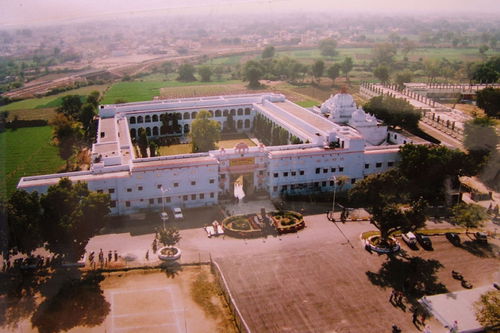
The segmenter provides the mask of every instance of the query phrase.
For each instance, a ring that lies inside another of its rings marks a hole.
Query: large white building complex
[[[358,180],[370,174],[385,171],[397,162],[399,146],[408,143],[421,143],[420,139],[389,130],[375,118],[356,106],[352,96],[344,92],[331,97],[319,108],[306,109],[286,99],[283,95],[270,93],[163,100],[100,106],[97,141],[92,148],[92,163],[90,169],[85,171],[26,177],[20,180],[18,188],[33,191],[45,192],[49,186],[56,184],[63,177],[68,177],[73,181],[83,181],[88,183],[89,189],[110,194],[112,214],[128,214],[145,209],[161,209],[163,203],[167,206],[193,207],[217,204],[221,198],[232,197],[235,179],[243,180],[245,192],[267,193],[273,199],[285,193],[289,195],[333,190],[334,177],[348,179],[344,188],[348,188]],[[213,120],[220,122],[221,128],[228,126],[228,116],[233,119],[236,132],[255,133],[264,121],[285,133],[285,145],[267,146],[258,142],[256,146],[250,147],[242,143],[231,149],[222,149],[201,153],[140,158],[136,155],[132,139],[137,135],[139,128],[144,128],[149,138],[177,135],[186,138],[192,122],[200,110],[209,110]],[[175,119],[174,133],[164,127],[161,119],[163,114],[169,115],[167,119]]]

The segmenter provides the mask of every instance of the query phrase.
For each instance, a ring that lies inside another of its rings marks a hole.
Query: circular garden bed
[[[382,244],[381,239],[379,235],[369,236],[365,241],[365,246],[371,250],[372,251],[379,253],[393,253],[399,251],[400,247],[399,243],[397,241],[394,237],[390,236],[388,240],[387,244]]]
[[[244,238],[252,238],[261,236],[262,232],[262,229],[253,225],[249,219],[257,215],[236,215],[225,218],[222,223],[225,234],[233,237]]]
[[[295,232],[304,228],[305,224],[303,217],[303,215],[297,212],[291,211],[285,211],[281,212],[271,212],[270,214],[273,220],[276,230],[280,233],[284,233]]]
[[[181,255],[181,251],[179,248],[175,247],[163,247],[159,249],[158,254],[158,258],[161,260],[167,261],[171,261],[179,259]]]
[[[237,215],[228,217],[222,221],[225,234],[233,237],[242,238],[252,238],[259,237],[273,231],[273,227],[279,234],[284,233],[295,232],[304,228],[305,225],[302,214],[291,211],[286,211],[282,212],[269,212],[266,217],[262,218],[261,216],[255,214],[245,215]]]

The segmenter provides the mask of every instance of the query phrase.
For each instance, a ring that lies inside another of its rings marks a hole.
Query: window
[[[99,193],[103,193],[103,190],[101,189],[99,189],[95,192]]]
[[[319,174],[320,172],[320,168],[316,168],[316,174]]]
[[[157,198],[157,203],[160,204],[162,203],[162,198]]]
[[[192,194],[191,196],[191,200],[196,200],[196,194]]]
[[[153,123],[154,122],[158,122],[158,115],[153,115],[152,118]]]
[[[288,187],[287,185],[283,185],[282,188],[283,191],[285,191],[289,188]]]
[[[183,201],[187,201],[188,199],[188,195],[184,195],[183,197]]]
[[[333,173],[336,172],[336,168],[331,168],[331,172]]]
[[[196,185],[196,181],[191,181],[191,185],[193,186]]]
[[[344,171],[344,167],[339,167],[339,172],[343,172]]]
[[[212,193],[214,192],[210,193],[210,198],[214,198],[214,193]]]
[[[201,193],[199,196],[200,199],[204,199],[204,193]]]
[[[142,116],[138,116],[137,119],[137,123],[143,123],[143,117]]]
[[[126,201],[125,204],[126,207],[130,207],[130,201]]]
[[[162,187],[161,183],[160,185],[159,183],[157,186],[157,189],[161,189]]]
[[[245,108],[245,115],[250,115],[251,109],[249,108]]]
[[[132,116],[132,117],[129,118],[130,124],[135,124],[136,122],[136,118]]]
[[[296,172],[294,171],[292,171],[291,174],[291,176],[296,176]]]
[[[154,204],[154,199],[149,199],[149,204],[152,205]]]
[[[300,175],[304,175],[304,170],[300,170],[299,173]]]
[[[367,169],[371,166],[369,164],[365,164],[365,169]]]
[[[278,173],[275,173],[273,174],[274,178],[278,178]]]
[[[288,172],[284,172],[283,175],[284,177],[288,177]]]
[[[322,185],[324,188],[327,184],[327,182],[325,181],[324,182],[323,180]]]
[[[237,110],[237,114],[240,116],[243,115],[243,108],[242,110],[241,108]]]
[[[110,202],[110,207],[113,208],[117,207],[116,206],[116,202],[117,201],[113,200]]]
[[[353,178],[351,180],[351,184],[355,184],[356,180],[357,179]]]
[[[138,186],[138,191],[142,191],[143,190],[143,186]]]
[[[127,192],[132,192],[132,188],[127,188]]]
[[[150,115],[146,115],[145,118],[145,122],[149,123],[150,121],[151,123],[151,116]]]
[[[323,169],[323,173],[328,173],[328,169]]]
[[[394,164],[395,163],[391,161],[389,162],[388,163],[388,167],[392,167]]]
[[[220,178],[223,179],[225,179],[225,174],[221,174]]]
[[[115,192],[115,189],[113,188],[109,188],[108,191],[110,194],[111,194]]]
[[[173,187],[178,187],[179,186],[179,182],[178,184],[177,182],[173,184],[175,186]]]
[[[262,170],[260,170],[259,173],[259,175],[264,175],[264,171]]]
[[[171,202],[171,198],[169,197],[165,197],[165,201],[166,203],[170,203]]]
[[[376,167],[379,168],[383,165],[381,164],[383,163],[379,162],[377,164],[376,162]]]
[[[211,184],[212,184],[216,181],[214,179],[210,179],[209,182]]]
[[[314,187],[319,187],[319,182],[314,182]]]
[[[334,181],[330,181],[330,186],[334,186]]]
[[[278,189],[278,187],[276,186],[273,187],[273,192],[276,192]]]

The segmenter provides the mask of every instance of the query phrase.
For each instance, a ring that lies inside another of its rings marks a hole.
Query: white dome
[[[357,122],[362,122],[366,120],[366,113],[360,108],[357,109],[357,110],[352,113],[352,119]]]
[[[345,93],[339,93],[332,97],[331,99],[333,103],[337,108],[340,107],[351,107],[355,105],[352,95]]]

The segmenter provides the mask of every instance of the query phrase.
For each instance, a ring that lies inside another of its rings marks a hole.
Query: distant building
[[[289,195],[333,190],[334,177],[346,176],[348,181],[342,188],[346,189],[369,174],[382,172],[394,166],[398,159],[399,146],[408,143],[419,143],[423,140],[391,131],[355,105],[351,95],[344,92],[331,97],[319,108],[305,109],[289,101],[282,95],[272,93],[163,100],[99,106],[98,138],[92,149],[92,165],[88,171],[25,177],[20,180],[18,187],[30,191],[45,192],[49,186],[57,183],[61,177],[68,177],[73,181],[86,181],[91,190],[111,194],[112,214],[130,214],[142,209],[161,209],[164,201],[166,206],[197,207],[217,204],[221,199],[233,197],[235,180],[243,181],[243,190],[249,194],[255,192],[268,194],[273,199],[285,193]],[[258,118],[286,130],[286,145],[266,146],[260,143],[253,148],[243,143],[237,145],[232,149],[221,149],[202,153],[142,158],[136,156],[132,142],[140,128],[144,128],[150,138],[174,135],[186,137],[190,130],[191,123],[200,110],[208,110],[212,116],[224,128],[228,126],[227,115],[232,115],[237,132],[251,132]],[[179,126],[176,133],[168,133],[160,119],[162,114],[176,114]],[[291,140],[304,143],[293,145]]]

